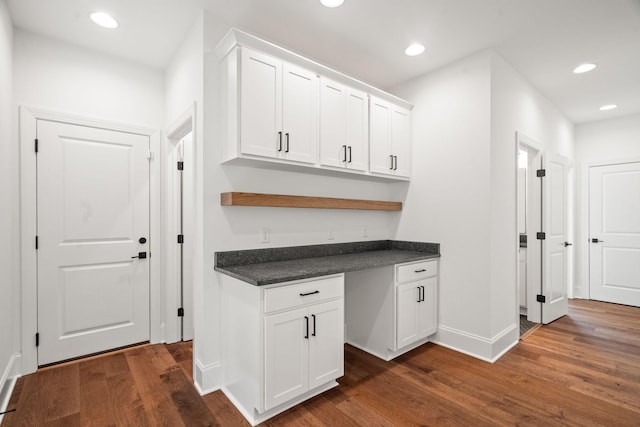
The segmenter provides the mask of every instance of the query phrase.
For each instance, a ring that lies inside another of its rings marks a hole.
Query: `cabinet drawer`
[[[398,265],[396,268],[396,279],[397,283],[402,283],[409,282],[437,275],[437,260],[429,260],[410,264]]]
[[[332,276],[319,279],[315,279],[305,282],[271,288],[264,291],[264,309],[265,313],[286,309],[294,308],[300,306],[344,296],[344,276],[339,276]]]

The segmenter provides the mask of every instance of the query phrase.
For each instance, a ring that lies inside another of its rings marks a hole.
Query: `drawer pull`
[[[422,269],[418,270],[415,270],[415,273],[421,273],[427,271],[426,269]]]
[[[315,290],[315,291],[305,293],[301,293],[298,295],[303,296],[307,296],[315,294],[319,294],[319,290]]]

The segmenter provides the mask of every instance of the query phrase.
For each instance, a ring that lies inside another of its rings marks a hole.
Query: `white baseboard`
[[[221,389],[222,367],[221,363],[216,363],[204,366],[200,361],[196,359],[194,369],[194,384],[201,396]]]
[[[515,323],[490,339],[482,337],[452,328],[440,325],[437,333],[431,341],[434,343],[468,355],[491,363],[495,362],[504,354],[518,343],[519,339],[519,327]]]
[[[11,357],[0,378],[0,412],[6,411],[17,379],[20,375],[19,369],[21,361],[20,360],[20,354],[13,354]],[[2,422],[4,415],[0,415],[0,425]]]

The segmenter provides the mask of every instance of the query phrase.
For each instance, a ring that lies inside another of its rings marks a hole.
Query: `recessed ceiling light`
[[[90,14],[90,19],[96,24],[105,28],[114,29],[118,27],[118,23],[111,15],[101,12],[95,12]]]
[[[409,56],[416,56],[421,54],[425,51],[425,47],[422,45],[418,43],[414,43],[407,47],[405,51],[405,54]]]
[[[344,0],[320,0],[321,4],[329,8],[334,8],[339,6],[343,4]]]
[[[618,107],[616,104],[608,104],[610,105],[605,105],[601,107],[600,108],[601,111],[605,111],[612,110]]]
[[[573,71],[573,73],[578,74],[585,73],[591,71],[597,67],[597,65],[592,63],[585,63],[576,67]]]

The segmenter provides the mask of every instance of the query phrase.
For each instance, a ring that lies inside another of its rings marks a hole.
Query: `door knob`
[[[144,237],[140,237],[142,238],[139,238],[139,243],[141,244],[145,244],[147,241],[148,240]]]
[[[565,241],[564,244],[565,247],[572,246],[572,243],[568,242]]]
[[[593,243],[601,243],[605,241],[600,240],[597,238],[592,238],[591,241]]]
[[[147,253],[145,252],[139,252],[137,256],[133,256],[130,258],[135,259],[135,258],[142,259],[146,259],[147,257]]]

